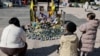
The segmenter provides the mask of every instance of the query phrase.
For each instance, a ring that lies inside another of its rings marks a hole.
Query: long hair
[[[13,24],[18,27],[20,27],[20,22],[17,17],[14,17],[9,20],[9,24]]]

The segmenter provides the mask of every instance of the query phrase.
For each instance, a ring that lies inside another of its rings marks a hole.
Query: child
[[[66,23],[65,30],[66,31],[64,35],[61,36],[60,42],[60,46],[59,51],[60,55],[58,56],[78,56],[77,52],[78,42],[78,38],[76,34],[73,33],[76,31],[76,26],[72,21],[71,23],[70,21]]]
[[[99,27],[99,20],[95,19],[95,14],[93,13],[88,13],[87,16],[87,20],[88,22],[80,26],[79,29],[82,33],[81,40],[80,38],[81,43],[80,41],[81,45],[80,49],[81,51],[81,56],[87,56],[88,54],[89,53],[93,51],[95,43],[96,36],[98,25]]]

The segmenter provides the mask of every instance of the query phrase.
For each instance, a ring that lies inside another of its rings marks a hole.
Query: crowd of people
[[[0,7],[4,7],[5,5],[9,7],[14,7],[12,6],[17,7],[15,6],[20,7],[25,6],[30,4],[31,2],[31,0],[0,0]],[[58,0],[53,0],[54,4],[57,6],[62,5],[63,6],[67,6],[69,4],[68,0],[60,0],[62,1]],[[34,4],[36,5],[40,4],[37,2],[41,2],[39,0],[33,0]],[[42,1],[42,2],[46,2],[50,3],[51,0],[50,1],[46,0],[48,1]]]
[[[75,23],[71,21],[66,21],[65,25],[64,23],[64,29],[65,27],[64,31],[65,31],[63,35],[61,37],[59,43],[60,41],[60,44],[58,50],[59,56],[79,56],[77,55],[82,56],[86,56],[94,50],[95,41],[96,39],[97,29],[99,25],[99,20],[94,18],[97,16],[93,13],[88,13],[87,16],[87,22],[83,24],[79,27],[79,29],[82,33],[82,34],[79,41],[77,34],[73,33],[77,30],[77,27]],[[14,17],[9,20],[9,25],[5,27],[2,33],[1,38],[0,44],[0,48],[3,52],[9,56],[12,56],[16,54],[19,56],[25,56],[26,50],[27,52],[27,47],[28,47],[26,42],[25,29],[26,29],[23,25],[21,28],[20,23],[20,22],[17,17]],[[40,7],[43,9],[40,9],[41,12],[39,13],[43,12],[41,10],[44,10],[43,7]],[[45,15],[47,15],[46,13]],[[41,18],[40,16],[39,18]]]

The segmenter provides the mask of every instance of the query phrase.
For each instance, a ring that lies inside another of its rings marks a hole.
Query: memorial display
[[[56,14],[55,10],[55,6],[53,0],[51,1],[50,6],[46,9],[50,9],[47,11],[44,10],[44,6],[40,6],[39,9],[40,9],[38,12],[38,9],[36,5],[34,4],[33,0],[31,0],[30,9],[30,25],[28,26],[27,33],[28,38],[30,39],[45,40],[52,40],[57,39],[62,35],[64,30],[63,27],[63,20],[61,18],[62,14],[61,13],[57,14]]]

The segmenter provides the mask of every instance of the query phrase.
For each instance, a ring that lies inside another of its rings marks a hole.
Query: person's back
[[[87,25],[87,31],[86,29],[87,33],[87,34],[91,34],[92,32],[92,35],[96,35],[97,29],[99,25],[99,20],[95,19],[96,20],[91,20],[85,24]]]
[[[62,36],[60,42],[61,40],[61,46],[60,50],[61,48],[60,53],[61,51],[60,56],[77,56],[78,54],[77,53],[78,41],[77,35],[73,34],[71,35],[64,35]],[[66,53],[67,53],[67,54],[66,55]]]
[[[59,47],[60,51],[59,50],[60,55],[58,56],[78,56],[77,50],[78,46],[78,38],[76,34],[73,33],[76,31],[76,26],[73,22],[69,21],[66,23],[65,29],[66,27],[65,32],[66,30],[65,34],[61,36],[60,43],[60,49]]]
[[[21,39],[22,36],[24,32],[23,29],[20,28],[15,26],[16,25],[10,24],[12,25],[7,26],[4,30],[2,34],[1,39],[0,45],[1,47],[14,48],[20,48],[24,46],[24,44],[22,40]]]
[[[9,25],[6,27],[4,29],[1,36],[0,47],[0,48],[3,52],[9,56],[12,56],[18,54],[18,56],[25,56],[25,55],[27,48],[26,38],[24,30],[20,27],[20,20],[19,22],[18,18],[14,17],[9,20]]]

